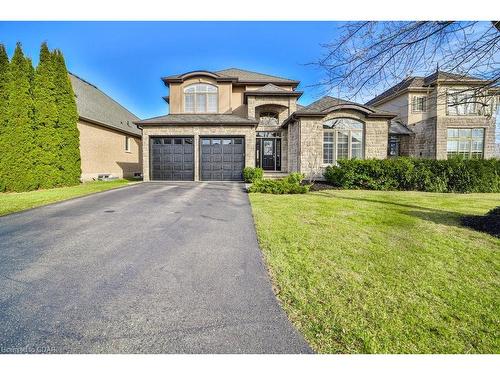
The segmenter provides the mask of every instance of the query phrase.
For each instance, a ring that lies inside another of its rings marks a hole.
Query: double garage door
[[[244,167],[244,138],[240,137],[200,137],[200,164],[199,162],[201,180],[235,181],[242,180],[242,171]],[[194,180],[194,142],[193,137],[152,137],[150,144],[151,176],[152,180]]]

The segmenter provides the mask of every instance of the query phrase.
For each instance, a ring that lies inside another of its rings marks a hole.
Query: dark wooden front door
[[[262,142],[262,168],[265,170],[274,170],[275,168],[275,140],[273,139],[263,139]]]
[[[281,140],[277,138],[258,138],[256,148],[256,163],[257,167],[260,167],[265,170],[273,170],[273,171],[281,169]]]

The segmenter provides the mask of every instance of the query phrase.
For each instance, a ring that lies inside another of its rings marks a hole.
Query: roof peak
[[[467,81],[486,81],[483,79],[465,74],[454,73],[447,71],[437,69],[434,72],[424,76],[421,75],[409,76],[401,80],[366,103],[368,105],[374,104],[382,100],[402,93],[404,89],[414,88],[416,89],[430,86],[439,80],[458,81],[462,80]]]
[[[217,80],[234,80],[240,83],[273,83],[277,85],[282,85],[286,84],[296,86],[300,83],[299,81],[277,76],[244,69],[231,67],[226,69],[210,71],[206,70],[196,70],[176,75],[172,75],[162,78],[166,82],[182,82],[183,80],[196,74],[205,74],[211,76]]]

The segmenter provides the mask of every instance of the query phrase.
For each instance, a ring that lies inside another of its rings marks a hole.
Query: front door
[[[262,142],[262,168],[265,170],[274,170],[275,168],[275,140],[273,139],[263,139]]]
[[[281,139],[277,138],[257,138],[256,149],[256,166],[266,170],[278,171],[281,170]]]

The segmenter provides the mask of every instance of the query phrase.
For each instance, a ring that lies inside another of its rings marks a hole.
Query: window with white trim
[[[477,105],[477,100],[475,95],[473,92],[461,90],[447,90],[447,115],[457,116],[476,115],[478,106]]]
[[[209,84],[193,84],[188,86],[184,90],[184,112],[189,113],[218,113],[218,89],[216,86]]]
[[[412,96],[412,112],[416,113],[425,112],[427,111],[427,97],[425,96]]]
[[[447,154],[448,158],[459,156],[468,159],[481,159],[484,155],[484,128],[447,128]]]
[[[364,136],[364,124],[360,121],[348,118],[339,118],[330,120],[323,123],[323,164],[335,164],[338,160],[345,159],[362,159],[364,156],[364,144],[363,140]]]

